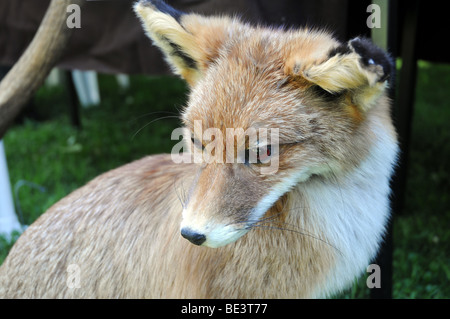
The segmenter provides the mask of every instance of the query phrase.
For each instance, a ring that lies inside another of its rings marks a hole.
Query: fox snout
[[[198,166],[197,176],[186,189],[188,194],[183,204],[182,219],[180,227],[181,236],[195,244],[214,248],[223,246],[232,243],[244,235],[250,230],[252,222],[257,221],[259,217],[252,213],[260,200],[266,195],[267,187],[262,179],[251,178],[251,173],[239,164],[209,164]]]
[[[192,243],[196,245],[201,245],[206,241],[206,237],[205,235],[192,230],[191,229],[187,227],[182,227],[184,228],[181,228],[181,236],[188,240]]]
[[[238,227],[237,226],[216,224],[204,227],[197,227],[198,229],[190,228],[195,226],[187,226],[187,223],[182,223],[180,232],[182,237],[183,237],[195,245],[208,247],[212,248],[216,248],[221,247],[234,242],[240,238],[247,233],[249,229],[243,225]]]
[[[286,178],[275,175],[269,177],[263,175],[257,176],[258,169],[254,171],[242,164],[210,164],[204,166],[200,165],[195,179],[187,190],[188,196],[183,204],[182,219],[180,227],[181,236],[194,244],[214,248],[221,247],[234,242],[246,234],[264,220],[266,216],[276,205],[295,183],[304,178],[304,174],[290,175]],[[283,207],[278,213],[282,215]]]

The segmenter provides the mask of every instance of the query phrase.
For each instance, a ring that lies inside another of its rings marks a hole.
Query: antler
[[[23,54],[13,67],[0,83],[0,139],[3,137],[9,126],[23,106],[37,89],[41,86],[51,69],[57,62],[64,50],[72,30],[66,26],[67,12],[67,6],[71,4],[76,4],[81,6],[84,1],[80,0],[52,0],[37,32],[31,43]]]

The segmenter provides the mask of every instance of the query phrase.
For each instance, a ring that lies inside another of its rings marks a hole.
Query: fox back
[[[162,1],[139,1],[134,8],[147,34],[162,51],[174,72],[186,80],[190,87],[189,99],[181,115],[184,127],[180,131],[178,148],[172,154],[150,156],[103,174],[58,202],[25,231],[13,247],[0,270],[0,297],[163,298],[270,298],[327,297],[347,288],[366,268],[377,254],[389,216],[389,184],[398,151],[396,136],[390,117],[390,101],[387,95],[393,72],[391,57],[366,39],[356,38],[342,44],[326,32],[312,29],[291,30],[249,25],[236,18],[204,16],[177,11]]]

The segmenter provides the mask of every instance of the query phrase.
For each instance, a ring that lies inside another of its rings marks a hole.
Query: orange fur
[[[182,122],[194,137],[194,121],[201,121],[201,129],[216,128],[224,137],[222,150],[226,159],[226,142],[237,137],[225,135],[228,128],[279,128],[279,166],[276,173],[264,175],[259,170],[264,164],[221,163],[175,164],[167,154],[148,157],[103,174],[57,203],[28,228],[15,244],[0,270],[0,297],[163,298],[278,298],[325,297],[347,287],[373,257],[381,240],[386,217],[389,180],[396,153],[396,135],[390,119],[389,101],[386,95],[385,69],[371,60],[365,64],[357,41],[344,46],[327,33],[314,30],[287,30],[252,26],[228,17],[205,17],[190,13],[174,18],[149,1],[142,1],[134,7],[147,33],[163,52],[176,73],[186,79],[191,86],[189,101],[182,113]],[[180,227],[192,229],[205,235],[204,245],[219,249],[192,245],[180,235]],[[80,288],[71,288],[67,285],[69,264],[80,267]]]

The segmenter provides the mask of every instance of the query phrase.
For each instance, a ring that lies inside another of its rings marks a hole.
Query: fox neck
[[[345,288],[358,276],[362,274],[370,263],[376,256],[379,246],[383,239],[386,223],[390,215],[390,208],[389,199],[390,189],[389,185],[397,157],[398,147],[394,137],[385,128],[382,123],[372,122],[376,135],[375,141],[371,148],[369,155],[356,169],[341,175],[337,174],[325,179],[320,177],[312,178],[305,182],[299,182],[289,194],[289,212],[285,218],[286,225],[296,225],[307,236],[311,236],[310,240],[314,241],[317,249],[325,248],[332,252],[333,266],[329,269],[317,291],[326,292],[331,295]]]

